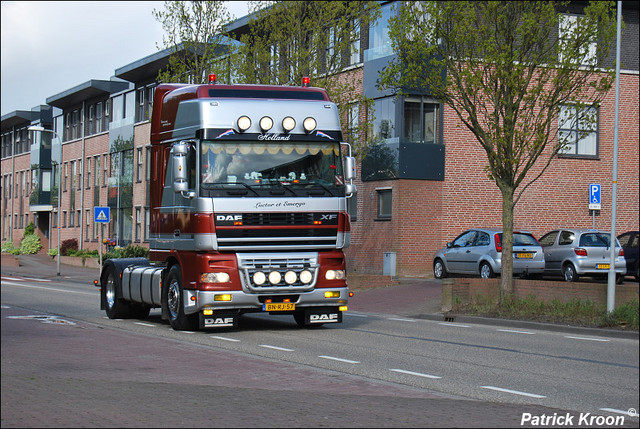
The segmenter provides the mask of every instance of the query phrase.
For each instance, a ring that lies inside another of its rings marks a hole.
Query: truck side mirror
[[[344,175],[346,180],[352,180],[356,178],[356,161],[354,157],[348,156],[346,158],[345,156],[344,169]]]

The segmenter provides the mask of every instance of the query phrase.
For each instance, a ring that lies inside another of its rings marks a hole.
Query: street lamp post
[[[58,176],[57,184],[58,190],[58,208],[57,229],[58,233],[57,252],[57,276],[60,276],[60,268],[61,258],[60,247],[61,243],[60,232],[60,226],[61,204],[61,165],[62,165],[61,161],[56,163],[56,168],[58,172],[57,176]],[[62,145],[62,140],[58,134],[55,131],[46,129],[41,126],[32,126],[28,127],[28,131],[41,132],[49,132],[59,139]]]

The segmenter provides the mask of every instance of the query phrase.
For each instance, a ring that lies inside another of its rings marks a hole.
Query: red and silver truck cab
[[[306,326],[341,322],[349,298],[343,249],[350,244],[350,224],[346,201],[354,192],[355,161],[342,153],[350,148],[342,140],[338,108],[320,88],[255,85],[199,85],[161,84],[156,89],[151,123],[150,242],[149,259],[113,259],[105,261],[101,275],[102,305],[109,317],[145,317],[153,307],[159,307],[174,329],[237,326],[239,315],[249,312],[266,312],[274,314],[292,314],[299,325]]]

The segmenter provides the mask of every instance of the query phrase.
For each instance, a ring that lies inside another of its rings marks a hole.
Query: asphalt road
[[[372,302],[388,300],[388,290],[360,294],[369,304],[354,302],[341,325],[328,325],[319,329],[299,329],[291,316],[246,315],[238,330],[192,332],[173,332],[154,310],[148,320],[108,320],[98,308],[97,290],[78,278],[27,280],[22,276],[2,278],[2,427],[35,426],[143,426],[174,427],[209,426],[294,427],[311,426],[354,427],[512,427],[533,422],[536,416],[572,416],[574,424],[587,415],[604,421],[637,428],[639,419],[628,415],[628,409],[638,409],[638,340],[600,335],[580,335],[556,330],[512,328],[508,326],[440,321],[408,317],[411,307],[397,315],[371,311]]]

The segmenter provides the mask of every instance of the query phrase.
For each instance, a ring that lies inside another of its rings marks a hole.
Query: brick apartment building
[[[45,249],[57,247],[57,226],[62,240],[77,238],[80,248],[97,249],[102,235],[116,240],[119,245],[147,245],[149,225],[149,118],[158,71],[167,65],[169,52],[163,50],[117,69],[111,81],[91,80],[45,99],[47,104],[2,115],[0,215],[2,242],[11,241],[18,246],[26,226],[33,221]],[[496,184],[488,180],[484,172],[486,154],[453,112],[426,94],[398,97],[390,91],[379,91],[375,85],[379,71],[390,61],[391,50],[385,29],[394,2],[381,2],[382,18],[360,33],[359,58],[349,71],[362,77],[362,94],[374,99],[375,117],[372,126],[374,133],[384,134],[384,144],[378,145],[360,165],[357,196],[352,200],[352,245],[347,251],[349,269],[360,273],[389,274],[401,277],[430,277],[433,253],[465,228],[476,226],[501,226],[501,196]],[[565,226],[610,229],[614,125],[614,90],[610,92],[598,110],[598,125],[590,139],[596,144],[560,156],[515,206],[515,227],[530,230],[538,237],[554,227]],[[639,197],[638,2],[623,2],[624,31],[621,48],[620,105],[616,231],[638,230]],[[603,202],[601,211],[588,210],[588,185],[601,183]],[[93,207],[111,207],[111,222],[106,226],[94,222]],[[343,122],[345,130],[368,117],[363,108]],[[245,16],[231,25],[238,31],[249,22]],[[390,166],[382,162],[390,152],[396,161]],[[29,126],[41,126],[50,131],[28,132]]]

